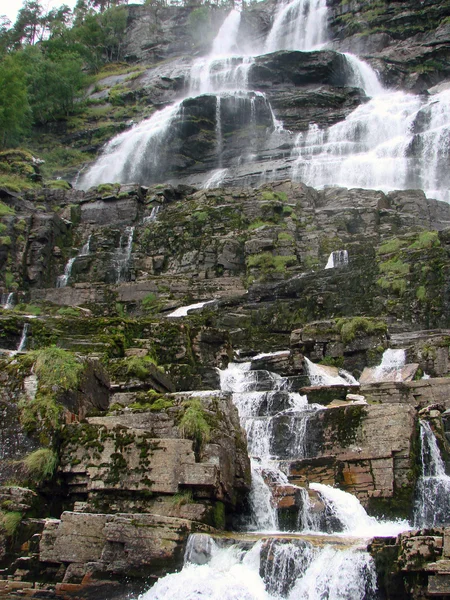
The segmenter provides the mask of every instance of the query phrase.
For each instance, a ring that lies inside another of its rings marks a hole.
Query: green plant
[[[437,231],[427,231],[419,234],[418,238],[415,242],[410,245],[408,249],[411,250],[424,249],[434,247],[439,245],[440,243],[439,239],[439,235]]]
[[[145,380],[151,373],[153,369],[156,365],[156,361],[149,356],[140,357],[138,356],[133,356],[123,360],[126,366],[126,374],[130,376],[134,376],[141,380]]]
[[[46,479],[50,478],[55,472],[58,462],[58,456],[51,448],[40,448],[27,456],[23,459],[23,463],[31,478],[37,483],[39,483]]]
[[[30,434],[36,434],[41,444],[50,444],[54,431],[60,428],[63,412],[63,407],[55,399],[52,394],[46,393],[38,392],[33,400],[24,396],[18,403],[19,415],[20,423],[25,431]]]
[[[176,494],[171,498],[171,502],[174,506],[178,508],[182,506],[182,505],[189,504],[193,502],[193,495],[192,490],[188,489],[190,490],[184,490]]]
[[[71,189],[71,185],[66,180],[58,179],[56,180],[51,180],[47,181],[45,185],[49,188],[52,189],[62,189],[67,190]]]
[[[206,419],[206,414],[204,409],[200,400],[196,398],[192,398],[184,403],[184,412],[179,423],[180,430],[183,437],[190,439],[194,441],[194,450],[196,453],[200,452],[204,444],[209,441],[211,432],[210,427]]]
[[[0,217],[1,217],[9,215],[13,215],[15,211],[14,210],[14,209],[6,205],[5,203],[1,202],[0,203]],[[0,186],[1,184],[1,179],[0,181]]]
[[[401,249],[405,245],[405,241],[398,238],[394,238],[390,240],[381,244],[377,250],[377,254],[389,254],[394,253]]]
[[[6,533],[9,537],[13,537],[22,519],[22,513],[14,511],[9,512],[0,512],[0,522],[2,527]]]
[[[387,326],[385,322],[377,319],[364,317],[356,317],[349,319],[343,318],[336,320],[336,326],[344,343],[348,343],[354,340],[359,334],[374,335],[381,335],[385,334],[387,330]]]
[[[34,369],[39,381],[39,388],[51,392],[58,390],[65,390],[74,389],[78,386],[81,375],[84,369],[83,363],[79,362],[74,354],[70,352],[55,346],[51,346],[37,350],[31,352],[31,358],[35,360]]]

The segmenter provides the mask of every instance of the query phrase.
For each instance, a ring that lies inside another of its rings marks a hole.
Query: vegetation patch
[[[7,536],[13,537],[22,519],[22,513],[14,511],[9,512],[0,512],[0,525],[2,529],[6,532]]]
[[[349,343],[357,337],[364,335],[372,336],[376,335],[379,336],[386,334],[387,330],[387,324],[382,320],[366,317],[355,317],[350,319],[345,318],[337,319],[336,326],[341,338],[344,343]]]
[[[51,448],[41,448],[31,453],[23,459],[23,463],[29,475],[35,483],[39,484],[43,481],[52,477],[56,469],[58,462],[58,456]]]
[[[197,456],[203,447],[210,439],[211,429],[207,421],[206,413],[200,400],[196,398],[192,398],[184,403],[184,412],[180,420],[179,425],[180,430],[183,437],[194,441],[194,450]]]

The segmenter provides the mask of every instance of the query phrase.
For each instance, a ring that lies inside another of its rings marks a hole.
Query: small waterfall
[[[381,363],[374,369],[374,377],[375,381],[382,381],[388,378],[392,381],[394,375],[394,379],[401,380],[401,369],[405,366],[406,358],[405,351],[402,349],[386,349],[383,354]]]
[[[158,214],[161,208],[161,204],[155,204],[157,205],[153,206],[151,212],[149,216],[144,217],[143,222],[145,224],[152,223],[150,222],[155,222],[157,219]]]
[[[369,516],[356,497],[344,491],[323,484],[315,483],[311,483],[310,488],[318,492],[325,504],[331,517],[341,524],[342,532],[353,536],[365,537],[389,535],[395,535],[410,528],[408,522],[403,520],[393,521],[379,521],[373,517]]]
[[[338,374],[330,373],[329,368],[316,364],[311,361],[306,357],[304,358],[311,385],[315,386],[354,385],[359,385],[356,379],[349,373],[343,369],[338,369]]]
[[[428,421],[420,420],[420,429],[422,474],[418,481],[414,514],[414,522],[416,527],[430,527],[446,525],[450,522],[450,478],[446,473],[445,465],[442,459],[438,444],[435,436]]]
[[[229,169],[225,168],[223,169],[217,169],[211,172],[208,177],[207,177],[203,186],[206,189],[211,189],[216,188],[221,186],[226,177],[228,173]]]
[[[349,85],[363,89],[366,94],[371,97],[383,94],[385,91],[376,73],[369,64],[361,60],[353,54],[348,53],[344,53],[351,72],[351,76],[348,82]]]
[[[340,251],[335,251],[330,254],[326,265],[324,269],[328,269],[339,268],[348,265],[348,250],[338,250]]]
[[[215,302],[215,300],[209,300],[181,307],[177,309],[171,313],[166,316],[168,317],[175,318],[179,318],[187,316],[190,311],[203,308],[206,305]]]
[[[66,264],[63,274],[57,277],[56,287],[61,288],[66,287],[68,282],[71,275],[73,265],[77,257],[73,257],[69,259],[69,260]]]
[[[90,255],[90,250],[91,234],[88,239],[79,252],[75,257],[70,258],[65,267],[63,274],[57,277],[56,287],[61,288],[66,287],[71,276],[73,265],[78,257]]]
[[[218,161],[219,167],[220,169],[222,161],[223,143],[222,131],[221,114],[221,97],[217,95],[216,100],[216,150]]]
[[[306,51],[318,49],[327,41],[327,7],[326,0],[294,0],[290,2],[281,4],[276,13],[272,27],[267,38],[264,51],[268,53],[280,50],[299,50]]]
[[[418,183],[428,196],[450,202],[450,178],[448,166],[450,157],[450,90],[446,90],[431,97],[427,105],[420,111],[419,116],[427,122],[426,126],[417,132],[414,141],[418,149],[418,159],[420,174]]]
[[[14,300],[15,300],[14,296],[14,292],[10,292],[10,293],[2,295],[2,304],[4,309],[7,310],[11,310],[14,306]]]
[[[131,259],[132,249],[135,227],[127,226],[120,238],[119,247],[116,251],[114,261],[116,273],[116,283],[125,282],[128,275]]]
[[[16,353],[25,351],[27,342],[28,333],[29,327],[29,323],[25,323],[22,332],[21,337]]]

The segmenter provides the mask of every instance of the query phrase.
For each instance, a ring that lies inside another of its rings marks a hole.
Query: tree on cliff
[[[0,147],[6,147],[17,141],[22,133],[27,129],[30,119],[30,110],[28,101],[26,75],[14,57],[6,56],[0,64]]]

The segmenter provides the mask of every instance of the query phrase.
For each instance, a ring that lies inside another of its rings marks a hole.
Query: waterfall
[[[71,257],[65,266],[64,273],[61,275],[57,277],[56,287],[58,288],[62,288],[67,286],[68,281],[71,275],[73,265],[76,259],[76,257]]]
[[[154,207],[153,205],[150,215],[143,218],[143,224],[146,224],[157,221],[157,216],[161,208],[161,204],[156,204]]]
[[[165,108],[154,113],[150,118],[146,119],[111,139],[106,145],[101,155],[80,179],[79,186],[82,190],[98,184],[112,181],[120,183],[135,181],[141,181],[143,172],[150,177],[155,176],[159,171],[161,162],[170,128],[174,121],[181,116],[181,100]]]
[[[179,318],[187,316],[190,311],[203,308],[206,305],[215,302],[215,300],[208,300],[210,301],[205,301],[181,307],[175,310],[166,316],[173,318]]]
[[[25,323],[23,327],[23,328],[20,341],[17,349],[15,353],[21,352],[25,351],[26,347],[28,333],[29,327],[29,323]]]
[[[349,373],[343,369],[333,369],[333,372],[330,372],[330,368],[316,364],[311,361],[306,357],[304,358],[310,382],[313,386],[354,385],[359,385],[355,378]],[[333,373],[336,370],[338,374]]]
[[[418,481],[414,514],[414,522],[416,527],[430,527],[446,525],[450,520],[450,478],[446,473],[445,465],[442,459],[438,444],[429,422],[420,420],[420,429],[422,474]]]
[[[349,66],[351,75],[348,84],[352,86],[361,88],[370,97],[379,95],[384,93],[385,91],[378,78],[376,73],[369,64],[361,60],[351,53],[344,53]]]
[[[125,281],[128,275],[131,259],[132,249],[135,227],[128,226],[120,237],[119,246],[115,253],[114,262],[116,273],[116,283],[120,283]]]
[[[280,5],[276,13],[272,27],[265,44],[265,52],[272,52],[280,50],[299,50],[306,51],[318,49],[327,41],[327,7],[326,0],[294,0]]]
[[[14,292],[10,292],[10,293],[2,295],[2,301],[3,307],[5,310],[9,310],[13,308],[14,306]]]
[[[228,171],[227,167],[223,169],[216,169],[210,173],[206,178],[205,182],[203,185],[204,188],[207,189],[220,187],[226,177]]]
[[[374,381],[384,381],[388,376],[391,381],[393,374],[395,379],[401,380],[401,369],[405,366],[406,358],[405,351],[402,349],[386,349],[383,354],[381,363],[374,369]]]
[[[325,269],[337,268],[348,265],[348,250],[338,250],[340,251],[335,251],[330,254],[326,265]]]
[[[78,257],[85,256],[89,255],[90,251],[91,234],[88,239],[79,252],[76,256],[69,259],[65,266],[64,273],[57,277],[56,287],[61,288],[66,287],[71,276],[73,265]]]

